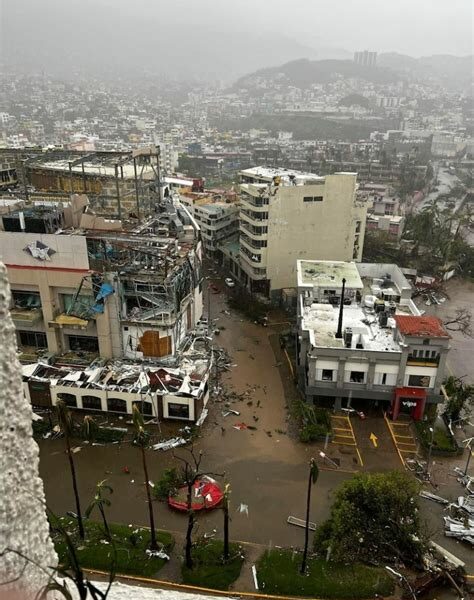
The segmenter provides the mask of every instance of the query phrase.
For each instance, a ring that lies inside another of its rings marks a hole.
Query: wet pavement
[[[203,466],[211,473],[224,474],[231,485],[231,535],[233,539],[265,545],[302,546],[305,531],[285,523],[289,515],[304,518],[308,458],[319,455],[325,443],[305,445],[298,442],[289,433],[289,413],[286,405],[289,395],[296,394],[290,371],[271,327],[265,328],[249,322],[235,312],[226,315],[225,294],[212,295],[211,313],[223,330],[213,341],[227,350],[236,366],[219,374],[224,387],[245,395],[245,399],[230,401],[230,407],[241,414],[223,417],[222,412],[226,407],[223,397],[213,398],[210,405],[210,414],[194,447],[204,453]],[[75,455],[83,511],[92,497],[95,483],[106,478],[114,490],[109,511],[110,520],[137,525],[148,525],[148,520],[139,450],[126,443],[108,446],[81,445],[82,450]],[[340,471],[322,469],[312,496],[311,520],[319,524],[328,516],[334,488],[360,470],[376,471],[403,468],[383,417],[380,411],[363,420],[356,416],[351,418],[354,438],[364,466],[359,465],[355,448],[340,444],[329,444],[325,453],[341,463]],[[44,481],[48,504],[57,514],[75,509],[69,471],[61,440],[42,440],[40,444],[40,471]],[[470,572],[474,573],[472,553],[468,547],[446,539],[442,533],[442,507],[421,499],[423,518],[427,519],[436,539],[455,554],[468,562]],[[164,503],[154,502],[156,527],[184,533],[186,525],[184,515],[171,511]],[[166,469],[175,464],[172,453],[147,451],[150,479],[155,482]],[[216,510],[199,516],[196,536],[217,528],[217,537],[222,534],[223,516],[221,511]],[[461,486],[444,471],[440,481],[440,493],[454,496],[462,492]],[[237,423],[244,423],[257,429],[234,429]],[[248,505],[248,515],[237,510],[240,504]],[[186,455],[185,449],[176,449],[176,455]],[[319,465],[325,469],[331,468],[318,458]],[[372,432],[377,437],[377,447],[370,438]],[[122,472],[123,465],[129,468],[129,475]],[[174,427],[167,426],[170,433]]]

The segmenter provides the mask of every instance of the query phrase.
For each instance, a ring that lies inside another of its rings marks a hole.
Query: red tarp
[[[216,481],[207,477],[196,481],[193,486],[192,503],[191,508],[196,511],[206,509],[212,509],[219,505],[223,498],[223,493]],[[169,496],[168,501],[169,506],[180,511],[188,511],[187,500],[187,485],[180,488],[175,496]]]

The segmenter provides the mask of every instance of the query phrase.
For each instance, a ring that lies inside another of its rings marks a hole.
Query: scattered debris
[[[304,520],[297,518],[293,516],[288,516],[287,521],[287,523],[300,527],[305,528],[307,523],[306,520]],[[313,522],[309,522],[308,527],[311,531],[315,531],[316,529],[316,524]]]
[[[239,430],[243,430],[248,429],[248,425],[246,423],[242,422],[234,425],[233,428]]]
[[[258,590],[259,590],[257,575],[256,566],[254,565],[252,565],[252,569],[251,567],[254,583],[255,589]]]
[[[236,416],[240,416],[240,412],[236,410],[230,409],[226,409],[228,410],[222,411],[222,415],[224,418],[232,414]]]
[[[449,501],[428,491],[423,490],[419,493],[420,497],[434,501],[444,505],[448,505]]]
[[[238,512],[242,514],[244,513],[248,516],[249,514],[248,509],[248,505],[243,503],[241,503],[237,509]]]
[[[161,558],[166,560],[170,560],[170,557],[162,549],[153,551],[153,550],[148,549],[147,548],[146,553],[149,557],[150,558],[154,557]]]
[[[175,437],[163,442],[157,443],[151,447],[155,450],[159,450],[166,451],[177,447],[186,444],[187,440],[181,437]]]

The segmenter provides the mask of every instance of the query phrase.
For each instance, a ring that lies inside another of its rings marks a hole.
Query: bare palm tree
[[[81,511],[80,501],[77,483],[77,479],[75,465],[71,449],[70,440],[73,430],[73,422],[71,414],[67,406],[64,401],[59,400],[56,406],[59,428],[64,437],[66,449],[66,452],[69,462],[72,480],[76,506],[79,535],[81,539],[85,539],[85,534]]]
[[[308,548],[309,536],[309,523],[310,513],[311,491],[312,487],[316,482],[319,475],[319,471],[318,467],[314,458],[311,458],[310,463],[307,494],[306,516],[305,531],[305,541],[302,564],[301,567],[301,574],[305,574],[306,569]]]
[[[145,430],[143,417],[137,405],[133,403],[133,422],[135,433],[133,443],[140,448],[141,452],[143,469],[145,478],[145,485],[147,496],[150,526],[150,550],[158,550],[158,546],[156,536],[153,508],[149,480],[145,449],[148,447],[150,437],[147,431]]]
[[[96,486],[96,491],[94,497],[92,501],[86,510],[85,514],[86,518],[89,518],[92,512],[96,507],[98,509],[101,515],[106,535],[109,540],[112,538],[109,526],[106,517],[105,511],[105,507],[109,507],[111,503],[109,499],[103,496],[103,492],[107,491],[110,494],[114,493],[112,487],[106,484],[107,479],[102,481],[98,482]]]
[[[229,546],[229,506],[231,489],[230,488],[230,484],[227,483],[224,488],[223,504],[224,520],[224,547],[223,552],[225,561],[228,561],[230,555]]]

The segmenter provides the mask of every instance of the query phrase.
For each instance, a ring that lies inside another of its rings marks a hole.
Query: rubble
[[[163,442],[158,443],[152,446],[153,450],[159,450],[166,451],[178,447],[187,443],[187,439],[180,437],[175,437]]]

